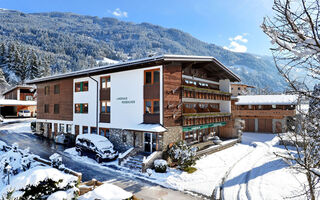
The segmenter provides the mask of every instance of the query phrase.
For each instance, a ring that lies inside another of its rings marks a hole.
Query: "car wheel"
[[[96,160],[99,164],[100,162],[101,164],[102,160],[100,156],[96,156]]]

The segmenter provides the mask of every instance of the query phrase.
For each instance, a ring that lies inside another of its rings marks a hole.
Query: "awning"
[[[185,132],[190,131],[199,130],[209,128],[221,126],[225,126],[226,124],[226,122],[215,122],[217,123],[212,123],[208,124],[200,125],[191,126],[183,127],[183,131]]]
[[[147,132],[156,132],[158,133],[167,131],[168,130],[161,125],[159,124],[138,124],[135,126],[131,126],[127,128],[124,129],[131,130]]]
[[[33,106],[37,105],[37,102],[35,101],[24,101],[20,100],[4,99],[0,99],[0,106]]]

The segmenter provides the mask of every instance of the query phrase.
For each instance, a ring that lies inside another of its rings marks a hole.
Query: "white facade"
[[[110,76],[111,89],[110,90],[110,104],[111,108],[110,119],[110,123],[99,123],[97,128],[109,128],[128,129],[132,129],[132,127],[136,127],[143,122],[144,106],[144,99],[143,95],[144,85],[144,71],[147,70],[160,68],[160,76],[162,78],[163,70],[162,66],[156,66],[147,68],[125,71],[108,74],[102,74],[97,76],[77,78],[73,82],[73,86],[77,82],[88,81],[88,91],[79,92],[75,92],[75,86],[73,90],[73,122],[72,133],[75,134],[75,125],[79,125],[79,133],[82,133],[82,127],[87,125],[90,134],[90,127],[96,127],[96,119],[100,117],[100,78],[106,76]],[[76,103],[88,103],[88,113],[74,113]],[[163,80],[160,78],[160,108],[163,108]],[[163,113],[163,109],[160,109],[160,122],[162,124]],[[97,94],[97,82],[98,84],[98,97]],[[98,110],[96,109],[98,104]]]

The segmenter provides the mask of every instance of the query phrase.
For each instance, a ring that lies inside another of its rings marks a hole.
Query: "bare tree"
[[[320,4],[319,0],[274,0],[273,10],[275,14],[272,18],[266,17],[261,27],[264,32],[269,36],[274,47],[271,49],[277,69],[287,82],[290,88],[289,90],[298,95],[302,99],[310,99],[310,108],[309,112],[301,112],[297,115],[295,120],[297,124],[295,125],[292,133],[281,139],[287,150],[287,156],[279,155],[292,161],[294,167],[296,167],[300,172],[304,172],[308,181],[308,186],[306,190],[308,197],[313,200],[316,199],[316,187],[319,181],[320,173],[318,173],[320,165],[320,127],[319,122],[320,106],[315,106],[320,99],[320,94],[313,92],[312,86],[320,81],[320,37],[319,33],[320,21]],[[295,151],[290,151],[289,145],[295,146]],[[315,86],[316,91],[319,86]]]

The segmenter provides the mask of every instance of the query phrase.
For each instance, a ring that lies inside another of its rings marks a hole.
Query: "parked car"
[[[28,110],[20,110],[18,113],[18,117],[31,117],[31,112]]]
[[[4,120],[4,118],[1,114],[0,116],[0,122],[3,122]]]
[[[76,149],[79,155],[83,156],[82,155],[90,157],[94,159],[99,163],[103,162],[104,161],[108,161],[115,160],[118,156],[118,152],[113,149],[113,144],[105,137],[99,135],[91,134],[82,134],[77,136],[76,141]]]

